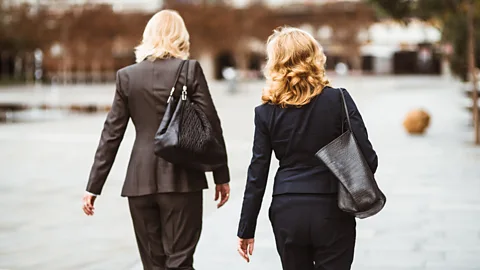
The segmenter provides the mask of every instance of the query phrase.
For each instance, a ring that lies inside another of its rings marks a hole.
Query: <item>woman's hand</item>
[[[86,215],[91,216],[94,214],[94,205],[96,197],[96,196],[87,192],[86,191],[82,199],[83,204],[82,207],[83,210]]]
[[[215,201],[218,201],[220,198],[220,201],[217,206],[217,208],[221,208],[228,200],[230,195],[230,187],[228,183],[224,184],[220,184],[216,185],[215,197]]]
[[[238,248],[237,249],[240,255],[248,262],[250,262],[250,260],[249,256],[253,255],[254,245],[254,239],[243,239],[239,238]]]

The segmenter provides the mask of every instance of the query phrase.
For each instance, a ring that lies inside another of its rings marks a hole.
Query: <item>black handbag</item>
[[[160,125],[155,135],[154,142],[154,153],[168,162],[188,168],[204,171],[212,171],[221,165],[221,161],[224,153],[222,146],[216,137],[210,121],[204,111],[196,104],[190,100],[187,90],[187,83],[189,80],[189,60],[186,60],[181,63],[176,75],[176,78],[168,99],[166,110]],[[175,97],[176,88],[180,75],[184,69],[185,65],[185,80],[179,98]]]
[[[338,199],[338,205],[340,209],[353,215],[358,218],[366,218],[374,215],[383,209],[386,202],[386,197],[379,188],[373,174],[366,161],[357,143],[351,128],[350,119],[342,88],[340,90],[343,106],[349,128],[344,132],[340,136],[318,151],[315,156],[323,162],[339,180]]]

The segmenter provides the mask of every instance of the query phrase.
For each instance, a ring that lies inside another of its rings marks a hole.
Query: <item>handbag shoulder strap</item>
[[[185,77],[187,81],[186,86],[187,84],[188,89],[191,89],[193,92],[193,85],[192,85],[195,80],[194,75],[195,77],[196,60],[187,60],[187,66],[186,71],[187,69],[186,75]],[[190,94],[192,93],[191,91]]]
[[[343,92],[344,90],[343,88],[339,88],[340,93],[343,106],[343,110],[345,114],[349,130],[352,131],[351,125],[350,118],[347,105],[346,102],[345,97]],[[344,131],[343,128],[343,120],[342,123],[342,132]]]
[[[184,101],[187,97],[188,91],[187,89],[193,89],[193,85],[192,85],[195,80],[194,75],[195,77],[195,70],[197,61],[195,60],[185,60],[186,64],[186,66],[185,71],[186,69],[185,80],[186,80],[184,85],[182,89],[182,99],[184,99]]]
[[[191,60],[187,60],[183,61],[186,62],[185,75],[185,80],[184,84],[182,88],[181,98],[182,100],[186,100],[188,92],[188,82],[193,80],[189,80],[189,72],[190,64]]]
[[[174,83],[170,92],[170,94],[167,100],[167,102],[168,104],[171,100],[174,94],[176,87],[177,83],[178,83],[181,72],[186,61],[184,60],[182,60],[176,73],[176,75]]]
[[[196,66],[192,64],[190,64],[190,62],[194,62],[194,60],[185,60],[182,62],[186,63],[185,73],[184,80],[185,78],[184,84],[182,87],[181,98],[182,100],[186,100],[187,99],[188,89],[190,85],[189,86],[189,81],[193,83],[193,79],[189,78],[189,74],[193,74],[194,73],[190,70]],[[182,68],[182,73],[183,71],[183,66]]]

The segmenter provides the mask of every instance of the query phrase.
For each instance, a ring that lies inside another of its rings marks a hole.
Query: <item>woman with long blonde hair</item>
[[[325,71],[326,57],[317,41],[308,33],[297,28],[286,27],[276,30],[269,38],[267,44],[267,55],[268,59],[265,69],[265,74],[267,81],[262,97],[263,104],[255,108],[255,132],[253,146],[253,156],[249,168],[238,232],[239,242],[238,251],[243,258],[249,262],[254,249],[254,239],[257,221],[267,182],[272,150],[279,161],[279,166],[274,181],[273,199],[269,211],[269,216],[275,237],[277,249],[284,270],[310,270],[315,269],[346,270],[350,269],[353,259],[356,234],[356,223],[353,216],[341,211],[337,205],[338,181],[326,166],[314,156],[317,151],[341,135],[346,126],[341,95],[343,90],[351,121],[352,131],[369,166],[373,173],[377,170],[377,156],[369,140],[363,120],[352,98],[346,90],[332,88]]]
[[[203,112],[209,121],[221,148],[216,154],[216,166],[213,172],[216,189],[216,200],[220,199],[218,207],[224,206],[229,197],[229,171],[225,146],[220,121],[213,103],[205,77],[200,64],[194,60],[188,60],[190,47],[189,34],[182,18],[177,12],[170,10],[163,10],[154,15],[147,24],[143,34],[143,40],[135,51],[137,63],[117,71],[116,89],[112,109],[108,114],[94,160],[83,201],[83,211],[89,216],[93,215],[95,199],[101,192],[114,161],[117,152],[130,119],[135,126],[136,136],[121,196],[127,197],[138,247],[143,265],[145,270],[176,269],[188,270],[193,269],[193,256],[202,230],[203,192],[208,186],[204,171],[169,162],[154,154],[154,139],[162,119],[166,113],[167,101],[183,99],[184,94]]]

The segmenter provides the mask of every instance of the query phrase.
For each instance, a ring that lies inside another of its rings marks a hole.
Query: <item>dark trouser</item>
[[[201,233],[202,225],[203,197],[201,190],[200,192],[184,193],[173,193],[157,194],[135,197],[129,197],[129,204],[138,246],[142,262],[145,270],[193,270],[193,256]]]
[[[335,195],[284,194],[274,196],[272,202],[269,213],[276,241],[277,249],[280,256],[284,270],[310,270],[314,269],[329,270],[350,270],[353,260],[356,232],[356,223],[353,217],[343,212],[338,207]]]

